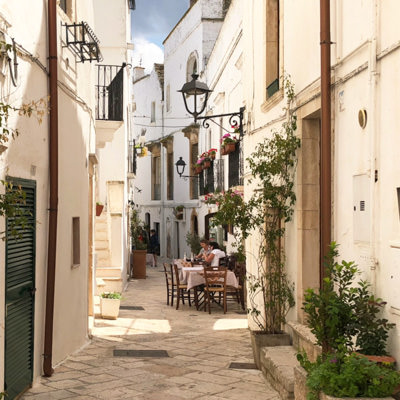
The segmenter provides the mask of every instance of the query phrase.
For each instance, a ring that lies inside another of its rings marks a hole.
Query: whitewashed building
[[[0,279],[0,391],[6,390],[9,399],[13,399],[33,384],[41,375],[52,375],[52,367],[89,342],[89,315],[93,313],[94,272],[95,262],[94,249],[95,203],[106,199],[105,190],[100,183],[107,179],[100,177],[96,184],[96,169],[103,158],[97,150],[103,140],[97,130],[96,109],[97,63],[103,62],[97,32],[113,50],[104,49],[105,61],[115,63],[127,62],[127,34],[129,26],[129,7],[134,7],[134,1],[121,0],[110,6],[108,2],[57,0],[24,2],[23,9],[20,3],[0,0],[0,90],[1,102],[19,109],[24,104],[35,102],[32,117],[20,115],[18,111],[11,111],[8,120],[2,119],[0,128],[18,129],[19,135],[6,141],[2,134],[0,162],[1,178],[20,186],[26,193],[26,209],[29,213],[29,228],[19,228],[23,239],[17,240],[12,237],[9,224],[13,218],[0,219],[1,226],[8,239],[0,244],[0,273],[5,279]],[[113,31],[111,23],[123,27],[113,39],[107,42],[104,30]],[[96,7],[104,7],[102,11],[110,25],[103,25]],[[124,180],[126,175],[122,172],[112,180]],[[120,258],[124,259],[122,243],[119,248]],[[41,122],[37,121],[38,109]]]
[[[362,277],[370,282],[375,295],[385,299],[384,316],[398,325],[390,333],[388,350],[395,357],[400,357],[400,286],[398,269],[399,261],[399,167],[397,161],[399,157],[397,129],[400,121],[396,108],[399,86],[397,67],[400,57],[396,16],[400,6],[397,2],[368,1],[330,1],[331,67],[331,141],[328,140],[328,152],[331,156],[332,173],[321,180],[320,166],[327,154],[320,155],[321,137],[321,105],[320,12],[319,5],[307,1],[249,0],[244,9],[244,69],[243,80],[248,124],[245,142],[245,155],[249,155],[256,144],[274,128],[279,128],[284,118],[282,108],[286,105],[283,97],[282,78],[284,73],[289,74],[295,87],[298,122],[298,134],[302,141],[297,172],[297,200],[294,220],[288,225],[285,240],[289,277],[295,283],[296,305],[289,315],[291,321],[304,322],[302,307],[304,289],[320,287],[321,229],[330,221],[330,239],[339,243],[340,259],[355,260],[362,272]],[[320,184],[328,183],[323,196],[331,193],[331,203],[320,203]],[[327,206],[329,212],[320,219],[322,206]],[[249,261],[248,269],[254,272],[255,266]],[[249,238],[246,245],[250,250],[253,242]]]
[[[145,129],[145,142],[151,154],[147,160],[138,159],[138,170],[136,180],[139,190],[148,187],[141,193],[135,193],[135,203],[141,206],[142,217],[149,227],[158,230],[161,247],[161,255],[169,257],[182,257],[185,253],[190,256],[190,249],[185,241],[188,232],[205,235],[204,223],[199,221],[198,212],[200,206],[198,178],[180,178],[176,170],[175,164],[181,157],[187,165],[183,175],[193,176],[191,165],[196,162],[201,148],[207,144],[200,144],[199,127],[193,123],[193,119],[185,110],[180,90],[185,82],[191,81],[194,71],[202,76],[206,67],[229,5],[229,1],[217,0],[199,0],[191,2],[189,8],[165,39],[164,44],[163,89],[160,93],[158,87],[160,80],[158,71],[152,72],[149,77],[141,79],[134,84],[134,92],[136,107],[135,116],[135,137],[137,141]],[[175,208],[183,205],[183,218],[176,218]],[[139,104],[143,113],[138,111]],[[151,170],[151,182],[148,178]]]

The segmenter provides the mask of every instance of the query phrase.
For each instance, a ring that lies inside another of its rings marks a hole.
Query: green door
[[[21,206],[29,212],[28,222],[29,227],[24,229],[17,227],[18,236],[10,236],[12,218],[6,218],[6,239],[5,282],[5,388],[8,395],[7,400],[11,400],[31,386],[33,374],[34,295],[35,291],[35,216],[36,194],[36,181],[8,178],[16,188],[18,184],[26,193],[26,205]]]

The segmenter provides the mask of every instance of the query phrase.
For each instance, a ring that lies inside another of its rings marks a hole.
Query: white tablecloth
[[[193,288],[199,285],[205,284],[205,279],[202,273],[204,269],[202,266],[196,266],[192,267],[182,267],[180,271],[180,279],[181,283],[186,284],[188,290]],[[227,286],[231,286],[236,288],[238,287],[238,283],[237,279],[235,275],[232,271],[228,270],[227,273],[227,283],[226,281]]]

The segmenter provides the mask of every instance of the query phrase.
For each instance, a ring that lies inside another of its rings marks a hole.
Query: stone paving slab
[[[239,314],[240,306],[233,302],[228,302],[228,312],[224,315],[222,309],[214,307],[211,315],[202,311],[198,311],[192,306],[180,304],[179,310],[166,305],[165,280],[161,267],[147,269],[147,280],[131,280],[124,294],[122,304],[128,306],[142,306],[145,310],[121,310],[118,320],[95,319],[92,331],[93,337],[91,343],[79,352],[71,356],[55,369],[53,376],[49,378],[43,378],[20,398],[30,400],[75,399],[79,400],[106,399],[165,400],[228,400],[279,400],[277,392],[267,383],[260,370],[229,369],[230,362],[253,363],[250,335],[247,326],[247,315]],[[167,350],[169,357],[155,358],[114,357],[112,352],[116,350]]]

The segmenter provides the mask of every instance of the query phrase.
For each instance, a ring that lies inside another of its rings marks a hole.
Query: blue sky
[[[132,13],[132,38],[135,45],[134,58],[134,64],[139,64],[140,59],[143,65],[146,69],[146,73],[150,72],[153,62],[163,62],[163,48],[162,43],[172,29],[180,19],[189,7],[189,0],[136,0],[136,8]]]

